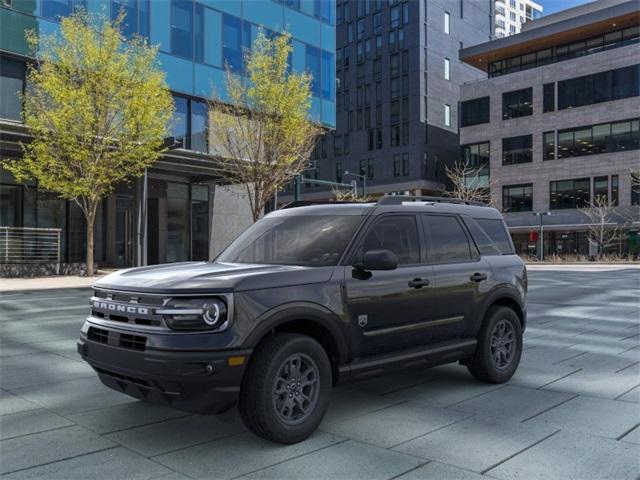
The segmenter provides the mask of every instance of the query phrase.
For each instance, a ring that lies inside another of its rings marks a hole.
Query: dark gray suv
[[[281,443],[302,441],[315,430],[327,409],[332,385],[396,369],[460,362],[480,381],[503,383],[513,375],[519,363],[526,317],[527,270],[515,251],[500,213],[493,208],[440,198],[388,196],[373,204],[329,204],[288,208],[271,213],[241,234],[214,262],[190,262],[128,269],[107,276],[95,283],[90,314],[83,326],[77,348],[105,385],[146,401],[159,402],[190,412],[219,413],[237,404],[244,422],[255,434]]]

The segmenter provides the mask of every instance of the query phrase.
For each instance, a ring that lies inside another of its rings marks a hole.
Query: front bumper
[[[90,339],[84,328],[77,343],[77,349],[82,358],[94,368],[103,384],[113,389],[142,400],[166,405],[177,409],[195,413],[219,413],[232,407],[238,400],[242,378],[252,350],[171,351],[146,348],[141,351],[128,348],[123,348],[111,340],[112,337],[118,338],[121,333],[116,330],[109,330],[108,340],[97,341]],[[244,357],[243,363],[239,365],[239,357]]]

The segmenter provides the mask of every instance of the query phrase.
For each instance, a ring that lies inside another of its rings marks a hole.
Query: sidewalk
[[[595,262],[573,263],[537,263],[527,263],[526,266],[528,270],[542,270],[565,271],[594,272],[598,272],[622,270],[627,270],[631,269],[640,271],[640,263],[636,262],[618,263],[599,263]]]
[[[30,278],[0,278],[0,293],[21,291],[44,290],[78,288],[87,288],[91,286],[100,278],[111,272],[101,272],[97,275],[92,277],[76,276],[57,276]]]

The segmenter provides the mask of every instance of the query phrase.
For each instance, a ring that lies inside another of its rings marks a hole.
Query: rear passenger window
[[[481,255],[487,256],[490,255],[502,255],[501,251],[483,229],[478,224],[474,219],[467,217],[463,220],[468,228],[479,250]]]
[[[423,216],[425,227],[429,233],[429,242],[430,262],[435,263],[460,262],[472,260],[469,242],[461,224],[456,217],[450,216],[428,216]]]
[[[513,245],[509,234],[507,231],[503,221],[499,219],[476,219],[477,222],[484,231],[500,250],[502,254],[513,254],[514,252]]]
[[[377,221],[370,231],[367,233],[363,243],[362,253],[372,250],[376,250],[385,249],[394,252],[398,258],[399,265],[414,264],[420,263],[420,244],[415,216],[403,215],[401,216],[386,216]]]

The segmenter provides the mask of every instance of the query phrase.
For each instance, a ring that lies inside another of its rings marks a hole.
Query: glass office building
[[[335,127],[335,0],[3,0],[0,4],[0,153],[4,159],[20,156],[19,142],[29,138],[21,122],[21,95],[25,90],[25,70],[30,59],[25,36],[27,29],[46,35],[59,29],[59,19],[80,8],[114,18],[124,9],[126,15],[122,31],[127,35],[139,34],[160,47],[159,60],[174,98],[176,110],[172,124],[172,134],[180,147],[167,153],[149,172],[147,181],[124,185],[105,201],[96,223],[96,260],[101,264],[120,266],[207,258],[211,255],[210,242],[212,199],[211,181],[224,179],[224,173],[209,152],[205,99],[214,93],[225,99],[224,82],[225,65],[241,74],[243,70],[243,50],[249,47],[261,28],[267,35],[287,30],[292,34],[293,48],[290,63],[293,71],[309,71],[313,77],[311,119],[328,128]],[[17,183],[7,171],[3,171],[0,186],[0,226],[62,228],[63,260],[69,262],[82,261],[84,254],[84,220],[76,206],[38,188],[37,184],[25,185]]]

